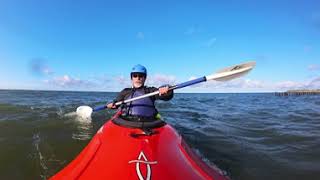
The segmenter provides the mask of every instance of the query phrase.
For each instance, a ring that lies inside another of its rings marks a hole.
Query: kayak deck
[[[59,179],[126,179],[149,180],[177,179],[190,180],[204,179],[223,180],[228,178],[223,175],[219,169],[213,168],[204,163],[187,145],[182,139],[180,135],[169,125],[165,125],[161,127],[152,129],[152,135],[146,135],[144,131],[140,129],[123,127],[115,124],[110,120],[104,124],[83,151],[66,167],[51,178],[52,180]]]

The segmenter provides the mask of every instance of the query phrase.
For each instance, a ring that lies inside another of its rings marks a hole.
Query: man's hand
[[[108,105],[107,103],[107,108],[110,109],[116,109],[117,108],[114,103],[109,103]]]
[[[160,87],[159,90],[159,96],[167,94],[169,90],[169,86],[164,86],[166,87]]]

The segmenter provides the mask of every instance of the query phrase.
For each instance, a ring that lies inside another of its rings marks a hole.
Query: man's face
[[[145,74],[139,73],[133,73],[131,76],[132,83],[133,87],[138,88],[142,86],[144,86],[144,85],[146,78]]]

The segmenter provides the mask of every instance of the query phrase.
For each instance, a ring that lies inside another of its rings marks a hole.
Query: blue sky
[[[156,86],[168,83],[172,84],[209,74],[224,67],[248,61],[255,60],[257,64],[256,68],[248,75],[240,79],[224,83],[211,82],[181,90],[179,92],[252,92],[281,91],[289,89],[308,88],[320,88],[320,3],[316,1],[208,1],[201,0],[193,1],[153,1],[149,0],[105,1],[78,1],[56,0],[34,1],[0,0],[0,89],[33,89],[56,90],[113,91],[118,91],[130,85],[129,73],[132,66],[139,63],[146,66],[149,73],[147,85]]]

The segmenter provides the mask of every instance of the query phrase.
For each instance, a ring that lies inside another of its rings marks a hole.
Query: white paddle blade
[[[87,106],[81,106],[77,108],[76,112],[78,116],[85,118],[90,118],[93,111],[93,109],[91,107]]]
[[[257,62],[248,62],[242,64],[229,67],[222,69],[218,71],[214,74],[212,75],[206,76],[207,81],[210,80],[223,81],[227,81],[233,79],[238,78],[246,74],[255,67],[256,63]]]

